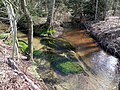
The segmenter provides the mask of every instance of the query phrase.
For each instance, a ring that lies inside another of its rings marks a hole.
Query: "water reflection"
[[[112,56],[105,53],[103,50],[101,50],[101,48],[98,46],[92,38],[89,37],[86,33],[85,30],[80,30],[78,29],[74,31],[72,30],[72,31],[65,32],[63,36],[64,39],[68,40],[69,42],[71,42],[73,46],[76,48],[76,51],[80,57],[84,60],[82,61],[84,63],[84,65],[86,68],[90,68],[88,69],[89,71],[88,73],[89,73],[89,77],[80,76],[78,79],[75,80],[75,79],[74,80],[75,82],[80,82],[78,83],[78,86],[74,87],[74,89],[70,89],[70,90],[118,90],[117,85],[118,85],[118,79],[120,79],[118,78],[119,75],[117,74],[117,63],[118,63],[118,59]],[[80,81],[81,79],[79,79],[79,78],[84,78],[84,81]],[[82,86],[84,83],[85,87]],[[94,73],[89,73],[89,72],[94,72]],[[73,78],[76,78],[73,76]],[[70,80],[68,80],[70,82]],[[79,81],[76,81],[79,80]],[[71,79],[72,80],[72,78]]]
[[[116,80],[117,82],[119,78],[118,78],[117,74],[116,70],[117,72],[117,67],[118,59],[112,56],[108,55],[103,51],[98,51],[100,52],[93,53],[91,56],[91,62],[95,63],[93,67],[92,66],[92,71],[93,69],[96,74],[97,74],[97,78],[95,79],[99,80],[99,83],[103,86],[105,90],[113,90],[110,88],[114,88],[114,90],[117,90],[117,88],[115,88],[117,83],[115,83],[115,79],[118,79]]]

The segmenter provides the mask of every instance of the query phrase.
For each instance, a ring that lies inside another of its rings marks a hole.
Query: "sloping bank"
[[[120,17],[116,16],[109,16],[111,17],[107,17],[105,21],[100,21],[96,23],[92,22],[87,22],[85,25],[88,32],[99,44],[104,50],[110,53],[118,58],[120,58]]]
[[[32,72],[29,71],[32,69],[33,68],[29,68],[29,70],[28,71],[28,67],[29,67],[33,64],[31,63],[33,62],[22,60],[22,57],[25,57],[20,54],[20,58],[19,62],[15,60],[12,60],[11,58],[12,50],[12,46],[8,45],[6,45],[1,39],[0,42],[0,90],[47,90],[47,88],[43,81],[42,82],[42,78],[41,81],[37,79],[36,80],[36,76],[35,78],[33,74],[32,76]]]

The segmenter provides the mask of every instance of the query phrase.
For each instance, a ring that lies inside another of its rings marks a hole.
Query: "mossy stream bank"
[[[28,67],[28,71],[34,75],[38,80],[41,76],[47,85],[49,89],[50,90],[113,90],[111,89],[117,90],[118,81],[118,77],[119,75],[117,72],[117,61],[119,60],[114,57],[107,54],[103,51],[97,45],[94,40],[87,35],[85,30],[78,28],[70,28],[66,30],[65,30],[62,36],[62,38],[53,38],[43,37],[45,38],[34,37],[34,61],[32,66]],[[27,47],[25,43],[20,40],[27,41],[27,35],[20,32],[18,32],[18,37],[19,41],[21,41],[19,45],[24,46],[26,47],[22,48],[23,52],[27,50]],[[82,66],[81,68],[81,64],[82,62]]]
[[[83,68],[79,65],[79,63],[77,59],[77,55],[74,51],[75,49],[68,41],[64,40],[61,38],[53,38],[45,37],[37,40],[36,38],[36,44],[39,42],[41,44],[37,45],[34,45],[34,59],[35,62],[34,62],[32,67],[34,71],[31,71],[37,74],[33,74],[37,77],[41,76],[44,81],[48,86],[49,88],[50,86],[48,85],[52,84],[53,85],[52,90],[54,90],[54,84],[56,88],[57,87],[62,88],[62,90],[65,90],[60,86],[58,85],[63,82],[64,82],[64,78],[62,77],[65,77],[69,75],[73,75],[77,74],[84,73],[84,72]],[[23,46],[20,46],[24,48],[20,48],[24,51],[24,55],[26,53],[26,49],[27,49],[26,45],[20,38],[18,39],[22,41],[18,42],[20,43],[18,44]],[[36,46],[38,47],[37,48],[35,47]],[[39,47],[37,46],[40,46],[41,47]],[[58,88],[57,90],[59,90]],[[23,47],[24,46],[26,47]]]
[[[73,28],[65,31],[61,38],[47,38],[49,37],[38,39],[39,40],[35,43],[40,43],[36,46],[40,45],[40,47],[36,49],[35,48],[34,55],[35,61],[33,64],[33,70],[37,70],[36,74],[34,74],[38,77],[40,75],[48,86],[50,90],[76,90],[112,90],[114,87],[115,89],[114,90],[117,90],[118,80],[118,76],[116,72],[117,71],[117,67],[116,67],[118,59],[114,58],[114,57],[107,54],[103,51],[100,48],[95,42],[93,39],[88,36],[85,30],[81,29],[73,29]],[[81,62],[83,66],[81,68]],[[84,71],[85,69],[85,73]]]

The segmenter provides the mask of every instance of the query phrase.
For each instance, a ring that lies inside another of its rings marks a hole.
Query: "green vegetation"
[[[48,36],[52,34],[56,33],[56,30],[51,30],[53,29],[47,30],[48,29],[44,30],[42,31],[44,32],[40,32],[40,36]]]
[[[63,51],[65,51],[74,50],[73,46],[68,42],[60,38],[43,38],[41,41],[42,44],[47,46],[56,50]]]
[[[69,74],[73,74],[82,72],[83,70],[82,68],[78,63],[75,57],[76,56],[72,54],[68,51],[70,51],[74,49],[70,43],[60,38],[56,39],[52,38],[45,38],[41,40],[41,42],[44,46],[45,45],[46,50],[40,51],[41,50],[34,51],[34,57],[39,58],[41,59],[39,60],[47,60],[47,62],[49,62],[51,66],[55,71],[59,71],[61,74],[65,74],[65,75]]]
[[[0,35],[0,39],[4,39],[5,37],[5,35],[1,34]]]
[[[52,29],[50,29],[48,28],[50,27],[45,24],[41,25],[34,25],[34,31],[33,29],[34,35],[41,36],[46,36],[46,37],[55,33],[56,33],[56,30]],[[22,28],[27,29],[27,22],[25,17],[24,16],[19,20],[18,25]],[[38,18],[34,16],[33,18]],[[22,31],[25,32],[26,34],[26,31]],[[41,29],[41,27],[42,27],[42,28]]]
[[[0,35],[0,39],[5,40],[5,42],[4,40],[5,44],[10,45],[12,45],[12,41],[9,37],[9,41],[8,38],[9,36],[10,38],[10,33],[3,33],[1,34]]]
[[[12,40],[7,40],[6,39],[5,44],[10,45],[12,45]]]
[[[35,50],[33,53],[33,56],[39,58],[40,58],[40,56],[42,53],[43,52],[39,50]]]
[[[68,74],[73,73],[71,74],[78,73],[79,73],[84,70],[82,68],[78,63],[74,62],[68,61],[66,62],[61,63],[57,65],[56,64],[56,68],[57,68],[62,72],[65,74]]]
[[[10,33],[4,33],[0,34],[0,39],[4,39],[10,35]]]
[[[80,66],[75,58],[75,56],[74,59],[71,59],[70,56],[73,57],[73,55],[72,55],[69,53],[66,57],[65,54],[58,54],[54,52],[48,51],[43,51],[43,52],[39,50],[36,51],[34,51],[34,58],[37,58],[41,60],[45,60],[46,62],[50,63],[51,67],[56,71],[60,72],[60,73],[65,75],[70,74],[81,73],[83,70],[81,66]],[[38,63],[37,59],[36,62]],[[40,64],[40,61],[39,62]]]
[[[52,67],[56,70],[63,74],[71,74],[79,73],[84,70],[82,68],[78,63],[78,62],[75,61],[77,60],[71,59],[70,58],[70,57],[62,55],[52,52],[48,52],[48,58],[47,58],[49,62],[50,62]],[[71,56],[71,54],[68,55]]]
[[[50,66],[46,66],[46,65],[43,66],[44,68],[51,67],[53,70],[65,75],[70,74],[80,73],[84,71],[83,70],[82,67],[81,67],[76,59],[75,55],[72,54],[68,51],[71,51],[73,49],[72,45],[68,42],[60,38],[59,39],[49,38],[45,38],[41,40],[41,43],[46,46],[42,47],[44,48],[40,50],[36,50],[33,52],[34,58],[36,58],[35,62],[38,64],[36,64],[38,67],[41,66],[41,62],[46,62],[47,65],[51,65]],[[48,63],[50,64],[47,64]]]
[[[28,49],[28,44],[27,43],[23,41],[19,41],[18,44],[18,46],[22,54],[27,55]]]
[[[99,29],[98,35],[105,31],[105,35],[110,36],[107,30],[103,31],[106,27],[103,23],[104,26],[102,30],[100,27],[98,23],[95,26],[93,23],[99,22],[102,24],[103,19],[106,23],[108,15],[109,16],[119,16],[120,12],[120,0],[0,0],[0,23],[6,23],[8,24],[5,29],[0,28],[2,32],[7,34],[0,34],[0,39],[4,41],[5,41],[5,43],[10,45],[11,44],[12,49],[8,50],[12,53],[12,59],[9,60],[15,60],[19,59],[19,53],[23,54],[23,55],[27,56],[28,63],[27,67],[25,60],[23,61],[20,58],[19,63],[21,64],[15,64],[17,65],[21,65],[20,69],[26,69],[21,71],[23,71],[23,72],[28,71],[32,72],[38,79],[42,77],[42,78],[46,85],[46,83],[50,83],[50,85],[57,82],[57,80],[59,76],[64,77],[64,75],[74,74],[78,74],[84,72],[83,68],[79,65],[78,59],[81,59],[80,54],[83,58],[84,57],[90,58],[87,56],[93,55],[89,52],[91,48],[96,50],[97,52],[96,44],[94,47],[94,40],[91,39],[84,43],[77,40],[83,40],[87,38],[88,39],[86,34],[89,34],[93,32],[97,29]],[[109,33],[113,33],[113,39],[118,37],[114,36],[117,32],[117,28],[113,24],[114,27],[107,29],[114,29]],[[70,41],[76,40],[78,41],[73,42],[72,41],[73,45],[67,41],[56,37],[61,37],[61,36],[65,38]],[[70,30],[75,28],[76,32],[74,33],[65,33]],[[89,71],[89,68],[86,62],[82,62],[85,66]],[[21,36],[21,34],[19,37],[19,32],[16,31],[19,30],[25,34]],[[80,34],[80,37],[73,37],[72,39],[68,37],[71,37]],[[66,86],[65,87],[69,85],[70,87],[69,83],[68,85],[60,83],[62,87]],[[92,29],[93,31],[88,30],[90,31],[88,32],[82,29]],[[11,36],[5,32],[11,32],[13,36]],[[22,62],[25,62],[26,67],[22,66]],[[53,90],[51,87],[57,88],[55,89],[57,90],[61,90],[54,86],[49,87]],[[10,53],[6,53],[5,59],[7,59],[7,57],[6,56]],[[112,45],[109,45],[108,48],[112,47]],[[17,52],[17,50],[19,46],[19,52]],[[84,46],[86,45],[86,43],[91,45]],[[34,50],[33,46],[37,48]],[[95,35],[97,36],[97,34],[95,31]],[[25,59],[27,58],[23,56],[23,58]],[[67,83],[70,80],[66,80]],[[34,88],[35,84],[34,86],[29,86]],[[12,90],[12,86],[10,86],[11,90]],[[33,37],[33,36],[38,36],[34,38]],[[66,88],[65,88],[63,89],[70,90]],[[20,39],[18,42],[16,40]],[[33,77],[32,81],[35,78]],[[88,51],[87,53],[87,49],[89,49]],[[31,70],[27,70],[27,68],[29,69]],[[26,76],[28,76],[26,72]],[[11,80],[13,80],[11,76]],[[40,83],[42,82],[40,79]],[[18,47],[16,45],[18,44]],[[106,25],[109,26],[111,25]],[[116,29],[115,31],[113,30]],[[55,37],[53,38],[50,37]],[[107,40],[109,39],[104,39]],[[1,49],[2,50],[5,48]],[[3,84],[6,85],[8,84]]]

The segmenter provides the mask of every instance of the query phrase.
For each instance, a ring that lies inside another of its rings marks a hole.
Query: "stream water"
[[[118,90],[118,87],[117,87],[119,79],[118,69],[117,65],[118,61],[118,59],[104,52],[96,43],[93,39],[89,37],[85,30],[77,29],[73,29],[75,30],[66,30],[62,37],[68,41],[72,43],[72,44],[76,49],[76,54],[77,52],[82,59],[84,64],[84,65],[88,70],[89,76],[80,75],[76,75],[71,77],[70,76],[68,82],[73,81],[71,82],[75,84],[74,88],[71,87],[71,88],[67,90]]]
[[[76,50],[74,51],[82,58],[82,62],[85,67],[88,74],[87,75],[83,73],[84,74],[80,74],[70,75],[62,77],[64,80],[64,82],[61,82],[60,85],[62,88],[57,89],[60,90],[119,90],[118,88],[119,76],[117,62],[118,64],[118,59],[104,52],[96,43],[91,37],[89,37],[85,30],[81,29],[66,29],[62,36],[62,38],[67,40],[68,41],[74,46]],[[40,43],[40,39],[38,37],[34,37],[34,46],[36,49],[40,49],[41,47]],[[26,35],[20,32],[18,32],[18,38],[23,40],[27,40]]]
[[[75,51],[82,59],[83,60],[82,62],[84,66],[85,67],[86,67],[88,75],[82,74],[71,75],[65,76],[61,76],[61,78],[65,81],[60,83],[60,86],[63,87],[62,89],[58,88],[58,90],[118,90],[118,87],[119,77],[117,63],[118,65],[118,59],[108,54],[101,49],[91,37],[89,37],[85,30],[81,29],[66,29],[62,36],[62,38],[68,41],[74,46],[76,50]],[[34,40],[34,46],[36,49],[40,49],[41,45],[38,43],[40,43],[40,39],[37,37],[35,37]],[[26,35],[20,32],[18,32],[18,35],[19,39],[25,40],[26,39]]]

